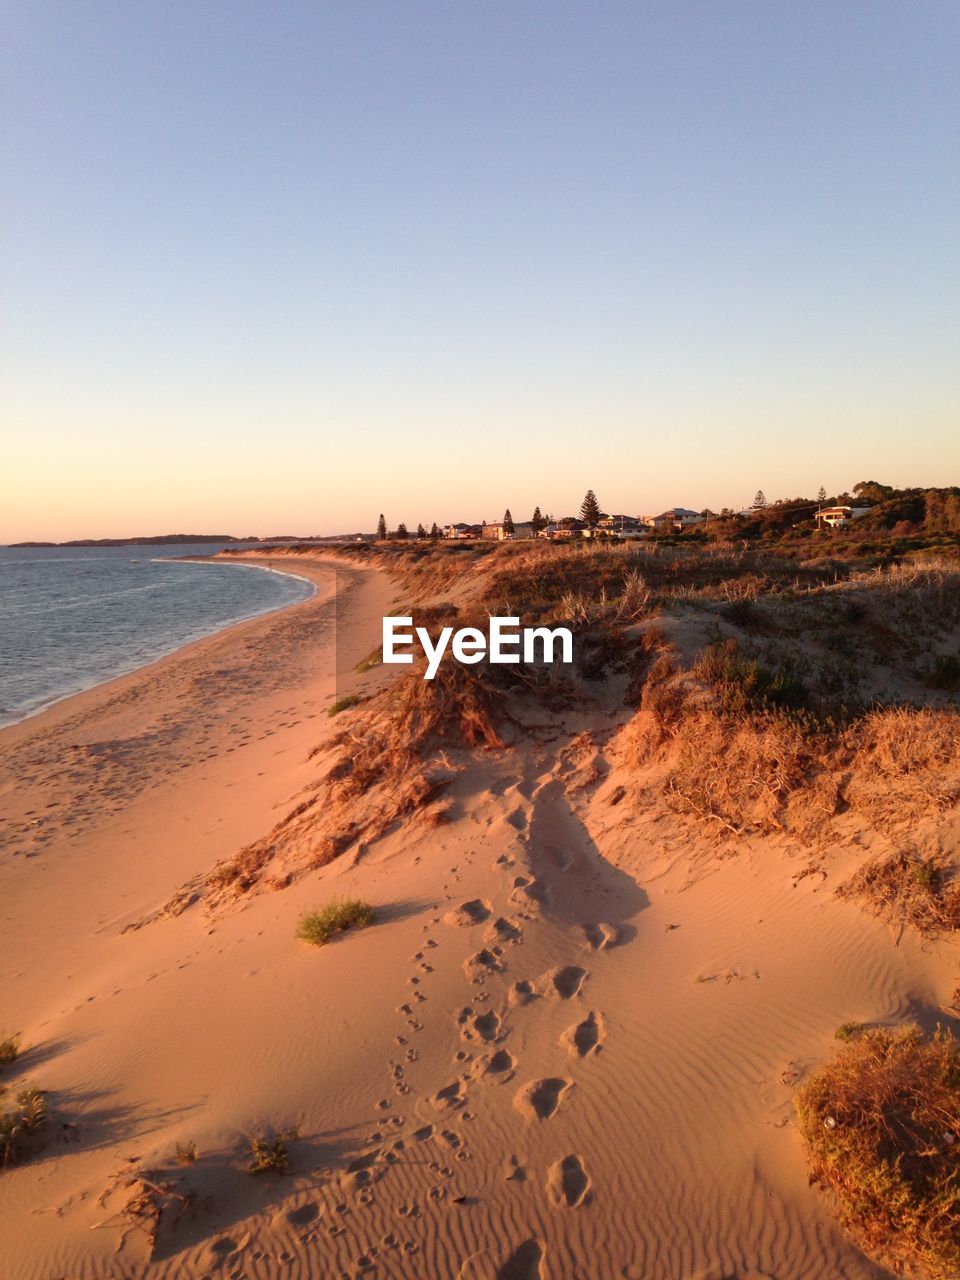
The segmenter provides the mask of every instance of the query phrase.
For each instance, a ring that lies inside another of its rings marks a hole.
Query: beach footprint
[[[497,1271],[495,1280],[542,1280],[542,1266],[545,1256],[544,1246],[538,1240],[531,1238],[520,1245],[507,1259]]]
[[[551,1118],[557,1111],[562,1099],[573,1086],[573,1082],[567,1079],[556,1077],[549,1077],[527,1083],[516,1094],[513,1101],[514,1108],[526,1119],[540,1121]]]
[[[596,923],[583,923],[582,928],[587,945],[593,950],[602,951],[615,947],[621,941],[621,932],[620,927],[604,922]]]
[[[582,1159],[576,1154],[571,1154],[553,1164],[548,1173],[547,1192],[554,1205],[558,1207],[577,1208],[589,1202],[591,1181],[585,1170]]]
[[[561,999],[568,1000],[578,995],[588,974],[587,970],[579,966],[571,965],[557,968],[546,973],[540,981],[540,985],[546,992],[558,995]]]
[[[465,902],[445,915],[444,922],[454,927],[467,927],[481,923],[487,920],[493,912],[490,903],[479,898]]]
[[[565,1045],[570,1054],[586,1057],[599,1051],[605,1036],[602,1014],[592,1011],[581,1022],[571,1025],[561,1036],[561,1043]]]

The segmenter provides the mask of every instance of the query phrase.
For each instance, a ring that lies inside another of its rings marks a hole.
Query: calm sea
[[[106,548],[0,548],[0,725],[15,722],[66,696],[91,687],[150,662],[184,644],[230,624],[306,598],[314,589],[304,579],[247,565],[181,563],[174,556],[215,554],[216,544],[140,545]]]

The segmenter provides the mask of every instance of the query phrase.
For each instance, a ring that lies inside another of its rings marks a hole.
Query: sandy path
[[[0,1017],[34,1044],[16,1074],[50,1089],[56,1118],[71,1122],[36,1160],[0,1178],[4,1278],[234,1277],[424,1276],[465,1280],[724,1280],[883,1276],[836,1231],[823,1200],[808,1188],[790,1114],[793,1082],[834,1047],[833,1030],[845,1019],[877,1020],[933,1011],[954,977],[957,953],[900,941],[811,876],[795,885],[789,851],[758,845],[720,864],[671,844],[653,819],[627,819],[607,804],[616,774],[591,792],[571,789],[561,739],[473,762],[453,785],[454,821],[442,828],[393,831],[358,862],[346,858],[289,887],[212,918],[198,908],[124,933],[184,880],[266,831],[313,774],[305,754],[323,735],[336,677],[372,649],[396,591],[378,574],[344,574],[335,656],[331,601],[322,595],[273,618],[245,624],[0,740],[21,784],[3,800],[15,839],[0,863],[3,1006]],[[114,1200],[96,1203],[112,1175],[130,1159],[171,1170],[174,1143],[196,1141],[201,1158],[181,1174],[201,1197],[196,1213],[162,1236],[152,1264],[139,1235],[122,1236]],[[333,893],[357,893],[378,906],[378,924],[317,951],[294,940],[300,911]],[[300,1122],[288,1176],[253,1179],[244,1169],[243,1133]],[[53,814],[29,845],[28,808]],[[67,769],[62,756],[77,742],[89,749]]]

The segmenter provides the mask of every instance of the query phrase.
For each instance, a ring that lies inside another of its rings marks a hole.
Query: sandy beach
[[[44,1151],[0,1182],[4,1280],[101,1280],[105,1277],[432,1277],[455,1280],[762,1280],[886,1276],[838,1230],[825,1198],[810,1188],[793,1120],[794,1085],[832,1050],[839,1023],[948,1018],[957,972],[957,945],[933,947],[912,931],[897,932],[832,892],[867,850],[852,840],[816,875],[787,840],[745,838],[736,857],[722,857],[663,808],[623,805],[625,706],[575,708],[511,751],[451,752],[442,816],[398,822],[344,856],[215,902],[183,889],[273,830],[317,791],[317,746],[350,716],[327,718],[333,698],[382,686],[384,670],[356,674],[401,590],[385,572],[311,557],[290,562],[319,586],[311,600],[240,625],[0,733],[2,1027],[21,1032],[25,1050],[7,1078],[47,1089],[53,1125]],[[180,1176],[194,1198],[183,1215],[168,1214],[154,1246],[124,1216],[119,1180],[133,1167]],[[300,914],[334,895],[359,896],[377,908],[376,924],[315,949],[295,939]],[[249,1135],[295,1129],[287,1174],[252,1177],[246,1170]],[[196,1161],[179,1166],[176,1146],[196,1148]]]

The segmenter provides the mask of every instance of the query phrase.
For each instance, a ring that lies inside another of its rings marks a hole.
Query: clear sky
[[[0,540],[171,532],[320,533],[373,528],[378,513],[410,523],[574,510],[589,485],[609,512],[745,504],[761,486],[769,497],[840,491],[865,478],[901,485],[960,484],[960,9],[955,0],[630,0],[390,0],[142,0],[7,0],[2,17],[2,343]]]

